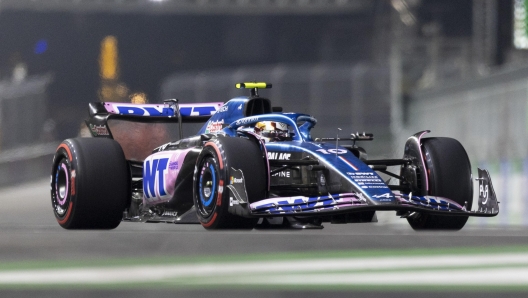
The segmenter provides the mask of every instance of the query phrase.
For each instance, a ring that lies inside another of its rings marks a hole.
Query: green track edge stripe
[[[22,261],[5,262],[5,261],[0,262],[0,272],[16,270],[35,269],[85,268],[148,265],[164,265],[218,263],[237,263],[261,261],[269,261],[315,259],[365,258],[370,257],[397,256],[413,256],[450,255],[454,254],[461,255],[495,254],[504,253],[524,253],[528,252],[528,245],[516,245],[512,246],[470,247],[428,248],[398,249],[379,249],[357,250],[320,250],[316,251],[263,253],[216,255],[168,256],[146,257],[82,259],[44,261],[40,260],[30,261],[26,260]]]

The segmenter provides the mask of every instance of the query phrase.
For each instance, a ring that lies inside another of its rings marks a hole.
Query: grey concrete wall
[[[59,142],[54,140],[52,135],[53,123],[47,122],[47,100],[46,89],[52,79],[50,75],[45,76],[31,77],[18,82],[8,81],[0,81],[0,186],[12,185],[48,176],[51,171],[51,163],[52,155]]]

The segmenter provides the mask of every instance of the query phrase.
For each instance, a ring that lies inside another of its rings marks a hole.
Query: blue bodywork
[[[268,160],[275,159],[269,156],[297,156],[292,160],[316,160],[319,166],[323,166],[325,174],[320,174],[319,178],[325,181],[325,193],[320,191],[316,196],[310,195],[278,196],[274,194],[269,198],[251,203],[249,209],[250,215],[265,216],[271,216],[279,214],[297,214],[329,213],[367,210],[391,210],[422,211],[439,214],[469,214],[473,216],[495,216],[498,212],[498,206],[491,212],[470,212],[467,207],[447,198],[435,196],[394,193],[376,172],[350,150],[334,143],[328,143],[316,141],[311,137],[311,130],[317,123],[316,119],[307,114],[293,113],[272,112],[270,106],[268,111],[256,113],[247,112],[254,109],[249,108],[251,102],[256,97],[236,97],[224,104],[205,124],[200,130],[198,134],[213,134],[237,137],[241,135],[241,130],[250,130],[254,133],[254,127],[256,123],[265,121],[280,122],[289,125],[289,140],[268,142],[264,144],[266,150],[268,154]],[[420,151],[420,138],[424,131],[414,137],[418,142],[407,142],[406,146],[413,146],[414,150]],[[479,175],[481,180],[489,179],[489,175]],[[269,106],[269,100],[256,98],[265,101]],[[427,185],[427,176],[424,181]]]
[[[210,118],[200,130],[199,134],[211,133],[207,128],[214,124],[222,124],[223,129],[214,133],[237,137],[237,128],[251,126],[260,121],[273,121],[285,123],[295,130],[290,141],[278,141],[266,143],[266,151],[271,152],[302,153],[316,159],[329,170],[332,175],[330,183],[341,185],[332,189],[332,193],[339,193],[354,192],[361,193],[367,200],[369,205],[392,204],[397,203],[397,198],[378,174],[346,148],[323,142],[316,142],[312,139],[310,131],[317,123],[316,119],[306,114],[292,113],[274,113],[248,116],[244,116],[245,106],[249,102],[249,97],[237,97],[229,101],[215,114]]]

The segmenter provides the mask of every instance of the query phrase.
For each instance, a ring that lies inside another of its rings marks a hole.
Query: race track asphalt
[[[491,248],[499,251],[503,248],[528,246],[528,231],[520,227],[489,228],[485,229],[468,228],[458,232],[415,232],[405,224],[391,225],[380,223],[337,225],[325,224],[324,230],[267,230],[210,232],[205,230],[199,225],[152,224],[123,222],[117,229],[110,231],[68,231],[61,228],[55,221],[51,207],[48,181],[42,180],[0,190],[0,272],[3,266],[30,268],[53,264],[85,264],[92,261],[101,263],[107,260],[123,259],[141,262],[154,258],[158,260],[179,258],[192,260],[232,258],[238,255],[249,255],[264,262],[275,254],[319,254],[323,257],[330,252],[366,252],[374,250],[389,251],[395,253],[416,250],[446,250]],[[458,297],[494,297],[505,294],[509,297],[527,297],[525,289],[517,290],[510,289],[489,291],[474,289],[465,292],[459,288],[454,291],[429,291],[423,288],[408,290],[377,290],[373,288],[352,290],[345,288],[326,287],[322,289],[297,287],[293,290],[285,288],[261,287],[256,290],[245,288],[203,288],[170,288],[162,287],[134,288],[127,285],[107,288],[73,287],[0,287],[0,297],[62,297],[73,296],[80,297],[153,297],[170,295],[180,297],[328,297],[350,297],[353,292],[360,297]]]

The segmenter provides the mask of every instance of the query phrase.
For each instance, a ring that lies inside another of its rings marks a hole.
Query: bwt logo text
[[[142,116],[172,117],[176,115],[174,110],[172,108],[160,106],[118,106],[114,105],[115,110],[117,114],[125,115]],[[182,116],[210,116],[216,112],[216,106],[196,106],[194,107],[180,107],[180,112]]]

